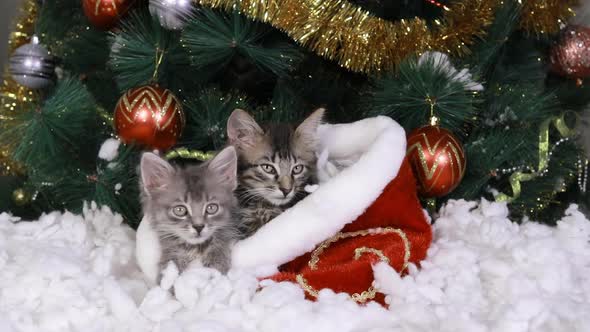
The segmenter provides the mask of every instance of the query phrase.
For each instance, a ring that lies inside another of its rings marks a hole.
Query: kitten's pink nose
[[[279,187],[279,189],[283,194],[286,198],[287,196],[291,191],[291,188],[287,188]]]
[[[198,225],[193,225],[193,227],[197,232],[197,234],[201,234],[199,233],[204,229],[205,225],[204,225],[196,224]]]

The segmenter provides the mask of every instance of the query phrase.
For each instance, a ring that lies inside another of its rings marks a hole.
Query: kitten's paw
[[[304,189],[306,192],[311,193],[315,192],[319,187],[319,185],[318,184],[314,184],[312,185],[306,185]]]
[[[173,261],[169,261],[165,269],[161,272],[160,287],[165,290],[170,290],[172,287],[176,279],[178,278],[179,274],[179,270],[175,263]]]
[[[319,168],[323,168],[328,163],[329,153],[328,149],[324,149],[321,153],[317,154],[316,152],[317,162],[317,164]]]
[[[326,148],[319,154],[317,154],[317,176],[320,183],[323,183],[328,181],[339,173],[340,171],[334,163],[329,160],[329,152]]]

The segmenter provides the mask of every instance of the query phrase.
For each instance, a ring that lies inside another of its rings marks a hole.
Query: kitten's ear
[[[298,138],[303,140],[304,143],[309,144],[315,144],[317,140],[317,130],[319,126],[322,122],[325,111],[324,107],[316,110],[301,123],[297,128],[295,132]]]
[[[165,187],[174,172],[174,168],[165,160],[153,153],[148,152],[143,154],[141,160],[140,165],[142,185],[146,193],[150,193],[154,190]]]
[[[232,146],[228,146],[217,154],[213,159],[209,162],[208,169],[215,173],[219,178],[221,184],[228,185],[234,190],[237,186],[237,154],[235,148]]]
[[[227,120],[227,132],[230,144],[233,144],[239,147],[242,146],[250,146],[254,145],[258,136],[263,135],[264,132],[254,119],[246,111],[239,109],[235,109]]]

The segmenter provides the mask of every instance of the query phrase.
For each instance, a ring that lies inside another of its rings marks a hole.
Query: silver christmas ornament
[[[161,25],[165,28],[173,30],[177,30],[182,29],[189,18],[193,10],[193,5],[191,0],[149,0],[149,9],[151,14],[157,17]]]
[[[44,46],[40,44],[37,37],[33,36],[31,42],[16,49],[10,58],[9,65],[9,71],[13,79],[19,84],[32,89],[41,89],[49,86],[55,81],[55,67],[56,63],[55,59]]]

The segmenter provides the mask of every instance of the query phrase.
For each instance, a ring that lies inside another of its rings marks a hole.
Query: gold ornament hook
[[[154,70],[151,81],[155,84],[157,83],[157,80],[159,68],[163,60],[163,58],[165,51],[158,46],[156,49],[155,57],[156,61],[155,67]]]
[[[436,99],[430,96],[427,96],[426,98],[426,102],[429,103],[430,107],[430,116],[429,121],[431,126],[438,126],[439,122],[439,118],[435,116],[434,112],[434,108],[436,104]]]

